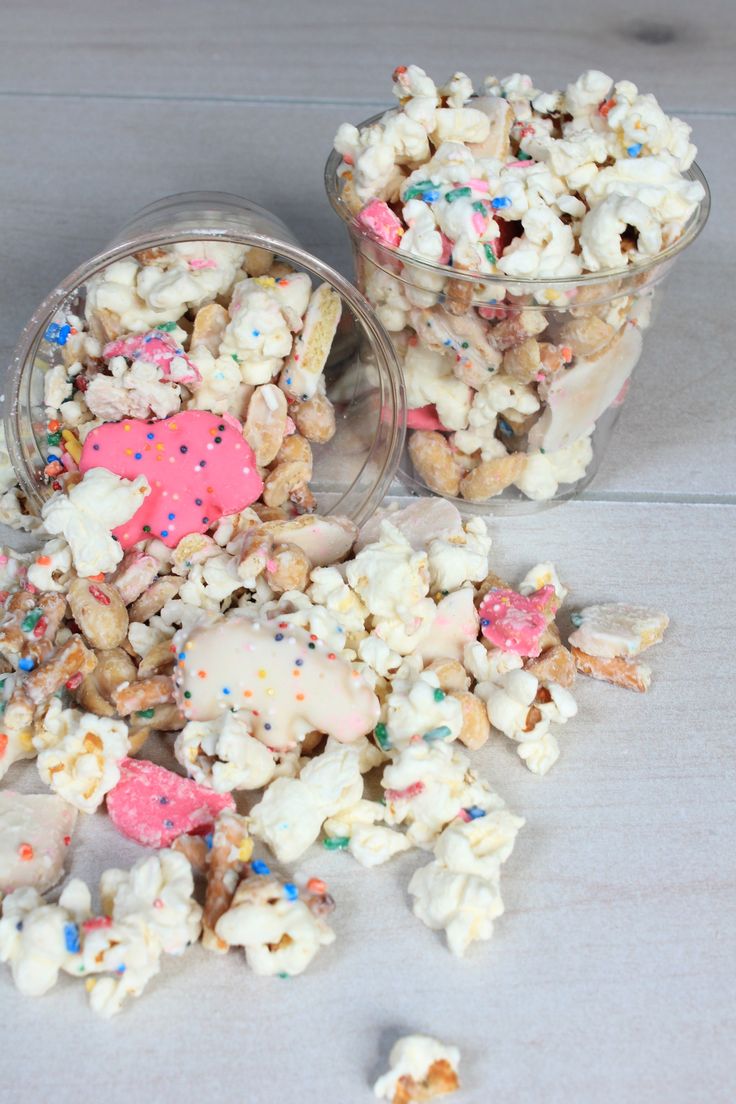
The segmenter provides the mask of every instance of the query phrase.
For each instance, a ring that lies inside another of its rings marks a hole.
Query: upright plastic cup
[[[342,157],[334,150],[326,164],[325,183],[330,203],[346,225],[353,250],[357,284],[392,337],[404,373],[407,390],[407,445],[400,466],[400,478],[417,494],[441,493],[467,513],[524,513],[547,507],[579,494],[596,475],[628,391],[660,293],[659,288],[678,256],[701,232],[709,212],[709,192],[703,175],[695,165],[684,175],[703,184],[705,196],[676,241],[650,261],[625,268],[548,281],[490,276],[424,261],[385,244],[360,222],[340,168]],[[469,413],[469,405],[481,391],[485,408]],[[379,115],[359,126],[377,122]]]
[[[243,198],[227,194],[201,192],[169,196],[143,209],[121,229],[107,247],[68,275],[35,310],[21,334],[9,367],[4,425],[8,451],[29,509],[37,513],[53,488],[46,476],[48,423],[44,398],[44,383],[48,372],[63,359],[57,336],[70,314],[83,318],[87,283],[110,265],[137,254],[183,242],[231,242],[266,251],[317,281],[329,283],[342,297],[342,318],[325,370],[326,392],[335,405],[336,431],[329,443],[313,446],[314,472],[311,484],[320,511],[339,513],[360,525],[376,510],[394,478],[405,435],[405,398],[402,377],[391,341],[365,298],[335,270],[301,248],[292,232],[277,216]]]

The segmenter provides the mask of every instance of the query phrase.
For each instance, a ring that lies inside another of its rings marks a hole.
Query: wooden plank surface
[[[655,684],[646,697],[583,680],[578,687],[580,715],[560,731],[561,759],[545,779],[532,776],[500,735],[472,758],[513,808],[528,819],[503,876],[506,911],[490,944],[476,945],[463,962],[451,958],[440,938],[412,918],[405,888],[413,868],[428,860],[416,851],[370,872],[347,856],[312,847],[295,871],[325,876],[338,903],[335,942],[303,977],[284,982],[252,976],[235,950],[224,960],[196,948],[182,961],[167,959],[162,973],[115,1023],[101,1023],[86,1008],[83,987],[65,979],[49,996],[35,1002],[15,994],[6,970],[0,971],[0,999],[5,1012],[5,1045],[0,1050],[0,1085],[21,1069],[59,1104],[140,1100],[194,1104],[216,1089],[221,1098],[271,1104],[296,1097],[306,1104],[361,1104],[397,1033],[418,1030],[435,1033],[462,1046],[466,1089],[457,1104],[538,1103],[728,1104],[736,1092],[732,1050],[736,1018],[731,986],[736,939],[733,857],[733,690],[722,660],[732,646],[731,614],[714,593],[724,546],[734,535],[731,507],[576,503],[553,512],[494,526],[496,564],[515,579],[541,556],[552,558],[572,590],[571,605],[610,598],[646,601],[667,609],[673,619],[665,642],[649,653]],[[102,813],[82,820],[72,851],[72,873],[95,881],[105,866],[131,864],[140,849],[118,836]],[[32,764],[21,764],[9,778],[18,788],[40,787]]]

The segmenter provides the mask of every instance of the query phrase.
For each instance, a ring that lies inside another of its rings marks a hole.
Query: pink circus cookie
[[[357,216],[357,221],[369,230],[384,243],[392,247],[398,246],[404,231],[400,220],[383,200],[373,200],[365,206]]]
[[[505,588],[491,589],[479,607],[480,622],[482,634],[493,644],[505,651],[510,651],[525,657],[537,657],[540,653],[540,639],[557,607],[558,602],[554,587],[547,585],[527,596]]]
[[[234,800],[230,794],[218,794],[149,761],[126,758],[119,763],[121,779],[106,797],[107,809],[113,824],[122,834],[144,846],[155,848],[167,847],[181,834],[205,834],[210,831],[219,812],[226,808],[234,809]]]
[[[165,331],[156,329],[144,334],[135,334],[108,343],[103,350],[103,354],[107,359],[118,356],[135,361],[139,360],[155,364],[161,371],[163,379],[190,386],[201,383],[201,375],[175,340]],[[173,364],[176,359],[179,363]]]
[[[240,617],[220,621],[214,625],[194,629],[186,638],[177,637],[178,665],[175,674],[179,704],[187,719],[209,721],[233,709],[247,711],[253,735],[272,748],[294,747],[309,731],[319,731],[346,743],[370,732],[380,718],[380,702],[365,680],[343,658],[325,646],[316,636],[285,621],[262,621]]]
[[[406,421],[407,427],[411,429],[450,432],[441,422],[438,418],[436,408],[434,404],[428,404],[421,407],[411,409],[407,411]]]
[[[184,536],[205,531],[222,516],[237,513],[258,499],[263,489],[253,451],[243,437],[241,424],[229,415],[217,415],[204,411],[185,411],[161,421],[147,422],[135,418],[101,425],[86,437],[80,462],[80,471],[101,467],[130,480],[145,474],[152,490],[130,520],[113,531],[123,548],[129,548],[141,539],[157,537],[170,547],[175,547]]]

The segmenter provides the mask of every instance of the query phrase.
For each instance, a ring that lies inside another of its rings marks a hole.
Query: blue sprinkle
[[[183,445],[181,446],[180,447],[180,452],[184,454],[188,452],[188,446],[184,445]]]
[[[506,196],[495,197],[491,202],[491,206],[495,209],[498,209],[510,207],[512,203],[511,197]]]
[[[172,828],[174,827],[174,823],[171,819],[167,819],[163,821],[163,826],[166,828]]]
[[[231,692],[229,688],[225,687],[224,686],[222,691],[224,695],[230,695]]]
[[[170,520],[174,520],[176,515],[174,514],[176,513],[169,513],[168,515],[168,519]]]
[[[424,192],[422,197],[425,202],[430,203],[437,201],[440,197],[440,191],[436,189],[431,189]]]
[[[166,538],[168,535],[168,530],[162,530],[160,535],[161,535],[162,538]]]
[[[255,337],[259,337],[260,335],[260,331],[256,330],[254,330],[253,329],[252,334]]]
[[[264,728],[269,731],[273,728],[272,727],[271,723],[266,722],[264,725]]]
[[[203,517],[202,519],[202,523],[204,524],[208,524],[210,519],[207,517]]]
[[[287,899],[292,901],[297,899],[299,895],[299,890],[295,884],[287,882],[283,887],[284,894]]]
[[[432,742],[436,740],[443,739],[446,737],[451,735],[451,731],[449,727],[444,725],[431,730],[424,734],[423,739],[427,742]]]
[[[61,327],[55,323],[51,323],[47,328],[44,334],[45,341],[56,342]]]
[[[442,343],[447,347],[451,347],[452,345],[452,341],[451,339],[447,339]]]
[[[271,872],[270,868],[263,860],[254,860],[251,865],[251,868],[253,872],[259,875],[269,875]]]
[[[16,924],[16,930],[18,931],[22,931],[23,927],[23,922],[19,920]]]
[[[630,157],[634,158],[638,156],[642,149],[642,143],[635,143],[628,147],[627,148],[627,153]]]
[[[64,925],[64,936],[66,949],[71,953],[75,954],[79,952],[80,946],[79,932],[76,924],[72,923],[68,923]]]
[[[203,500],[198,498],[196,499],[195,500],[195,505],[200,506],[203,504]]]
[[[159,805],[165,805],[169,803],[169,798],[163,795],[158,798]]]
[[[487,627],[490,623],[489,619],[483,618],[480,623],[482,627]]]
[[[486,811],[475,805],[468,807],[463,811],[473,820],[478,819],[486,816]]]
[[[283,633],[278,633],[274,636],[275,641],[280,641],[284,639],[284,637]]]
[[[292,383],[292,379],[288,377],[286,381],[287,385],[291,385]]]
[[[297,659],[295,662],[296,666],[302,666],[304,662],[303,659]]]
[[[35,663],[33,659],[29,657],[25,657],[20,660],[18,664],[19,669],[27,672],[33,670],[35,666]]]
[[[126,969],[126,965],[122,964],[117,968],[116,973],[121,974],[125,973]]]
[[[498,425],[500,430],[504,435],[509,436],[513,436],[513,429],[507,421],[503,418],[499,417],[498,421]]]
[[[186,658],[186,654],[185,652],[181,652],[178,655],[178,659],[183,662]]]
[[[142,454],[139,452],[138,452],[134,454],[134,458],[137,460],[141,460],[142,458]]]
[[[204,836],[204,840],[206,845],[208,849],[211,849],[213,844],[213,833],[209,833]]]
[[[147,436],[147,439],[152,440],[154,439],[155,435],[154,433],[149,433],[145,436]]]
[[[570,616],[571,623],[576,627],[580,627],[583,622],[583,615],[579,613],[575,613]]]

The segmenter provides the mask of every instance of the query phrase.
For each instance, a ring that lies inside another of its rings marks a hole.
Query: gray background
[[[220,959],[197,949],[180,962],[167,959],[162,975],[116,1021],[100,1023],[86,1008],[83,987],[65,983],[39,1002],[18,997],[5,970],[0,976],[4,1026],[0,1057],[0,1100],[187,1102],[223,1096],[256,1104],[360,1104],[398,1032],[428,1031],[462,1047],[465,1102],[727,1102],[736,1096],[734,1069],[733,674],[734,411],[733,352],[734,16],[727,0],[649,4],[522,0],[503,6],[472,0],[374,3],[151,0],[6,3],[0,5],[0,242],[0,353],[6,357],[35,303],[138,208],[166,193],[197,188],[229,189],[274,209],[312,251],[350,273],[347,242],[322,193],[322,167],[339,121],[359,121],[389,102],[391,69],[415,61],[440,80],[460,68],[475,78],[517,70],[531,73],[538,87],[556,88],[591,66],[633,80],[691,123],[715,202],[710,224],[673,273],[603,470],[581,501],[526,519],[498,519],[493,528],[499,570],[517,578],[537,559],[555,559],[576,603],[608,599],[639,600],[666,608],[673,619],[668,640],[652,654],[656,683],[646,698],[589,682],[579,686],[580,715],[561,732],[562,758],[546,780],[531,776],[500,737],[478,755],[479,765],[527,822],[505,874],[506,907],[493,940],[459,962],[410,913],[405,890],[417,853],[371,873],[347,858],[313,849],[298,868],[326,877],[338,902],[336,941],[299,980],[259,979],[246,970],[238,951]],[[73,848],[72,872],[95,879],[106,866],[133,862],[139,849],[118,837],[101,814],[80,825]],[[16,767],[8,780],[21,788],[39,785],[32,766]]]

